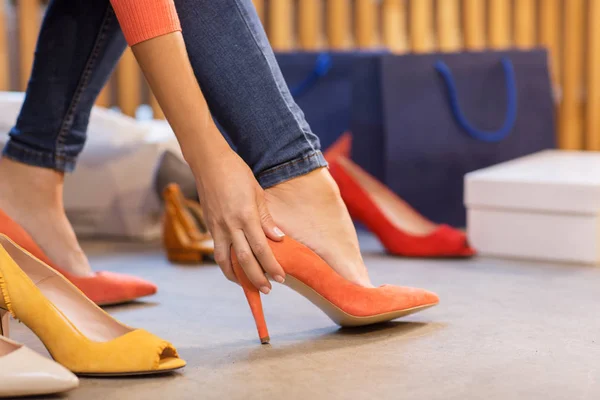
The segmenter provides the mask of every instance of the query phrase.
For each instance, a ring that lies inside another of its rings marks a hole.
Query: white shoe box
[[[467,212],[468,238],[473,247],[482,255],[595,264],[600,263],[600,152],[577,152],[548,150],[470,173],[465,176],[465,204]]]

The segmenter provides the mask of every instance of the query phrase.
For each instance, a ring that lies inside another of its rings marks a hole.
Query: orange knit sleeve
[[[130,46],[152,38],[177,31],[181,31],[181,27],[175,6],[173,0],[110,0],[126,39]]]

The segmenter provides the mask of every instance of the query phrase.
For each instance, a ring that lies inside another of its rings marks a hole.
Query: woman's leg
[[[277,64],[273,53],[251,0],[175,0],[189,57],[200,85],[213,115],[226,132],[236,147],[239,154],[250,167],[263,187],[268,187],[327,165],[320,151],[319,138],[312,132],[301,111],[291,96]]]
[[[11,131],[0,165],[0,207],[27,230],[52,260],[67,270],[82,275],[90,274],[89,265],[77,242],[71,226],[64,213],[62,193],[63,174],[73,169],[78,155],[84,146],[88,121],[93,104],[125,48],[126,44],[113,11],[108,0],[54,0],[50,3],[41,28],[32,74],[28,86],[25,100],[15,126]]]
[[[270,210],[277,224],[289,235],[303,242],[323,257],[330,265],[347,278],[364,285],[371,285],[360,254],[356,233],[336,185],[326,169],[318,139],[307,123],[302,112],[291,97],[251,0],[175,0],[181,22],[186,45],[193,68],[212,113],[236,146],[239,154],[251,168],[266,191]]]

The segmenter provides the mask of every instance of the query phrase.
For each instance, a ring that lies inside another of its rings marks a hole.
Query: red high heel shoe
[[[388,252],[397,255],[413,257],[471,257],[477,252],[468,245],[466,235],[460,231],[447,225],[437,225],[425,218],[385,186],[349,159],[352,138],[350,133],[346,133],[325,152],[325,157],[330,166],[330,172],[339,187],[343,199],[352,218],[362,223],[378,237]]]
[[[350,132],[345,132],[328,148],[324,154],[324,156],[327,162],[330,163],[334,162],[337,158],[341,157],[350,158],[351,151],[352,145],[352,136]]]
[[[467,257],[472,256],[476,253],[468,244],[465,233],[446,225],[437,225],[425,218],[382,184],[347,158],[339,157],[334,161],[330,162],[330,172],[338,185],[343,199],[352,217],[362,223],[377,236],[387,250],[392,254],[413,257]]]
[[[345,327],[363,326],[393,320],[431,307],[439,303],[438,295],[422,289],[385,285],[375,288],[366,288],[347,281],[336,272],[312,250],[288,237],[279,242],[268,241],[276,258],[286,274],[285,284],[309,300],[327,314],[335,323]],[[263,311],[260,293],[251,283],[232,252],[232,262],[235,274],[243,289],[255,320],[260,340],[264,344],[269,343],[270,339]]]
[[[82,277],[73,275],[57,267],[46,255],[26,231],[0,209],[0,233],[4,234],[20,246],[29,252],[34,256],[59,272],[79,289],[91,300],[99,305],[114,305],[129,302],[147,296],[155,294],[157,290],[156,285],[142,279],[132,276],[110,272],[98,272],[91,276]]]

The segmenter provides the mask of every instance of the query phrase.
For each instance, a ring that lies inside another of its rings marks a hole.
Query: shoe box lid
[[[548,150],[472,172],[465,175],[465,207],[470,208],[506,209],[552,213],[589,214],[600,214],[600,152]]]

